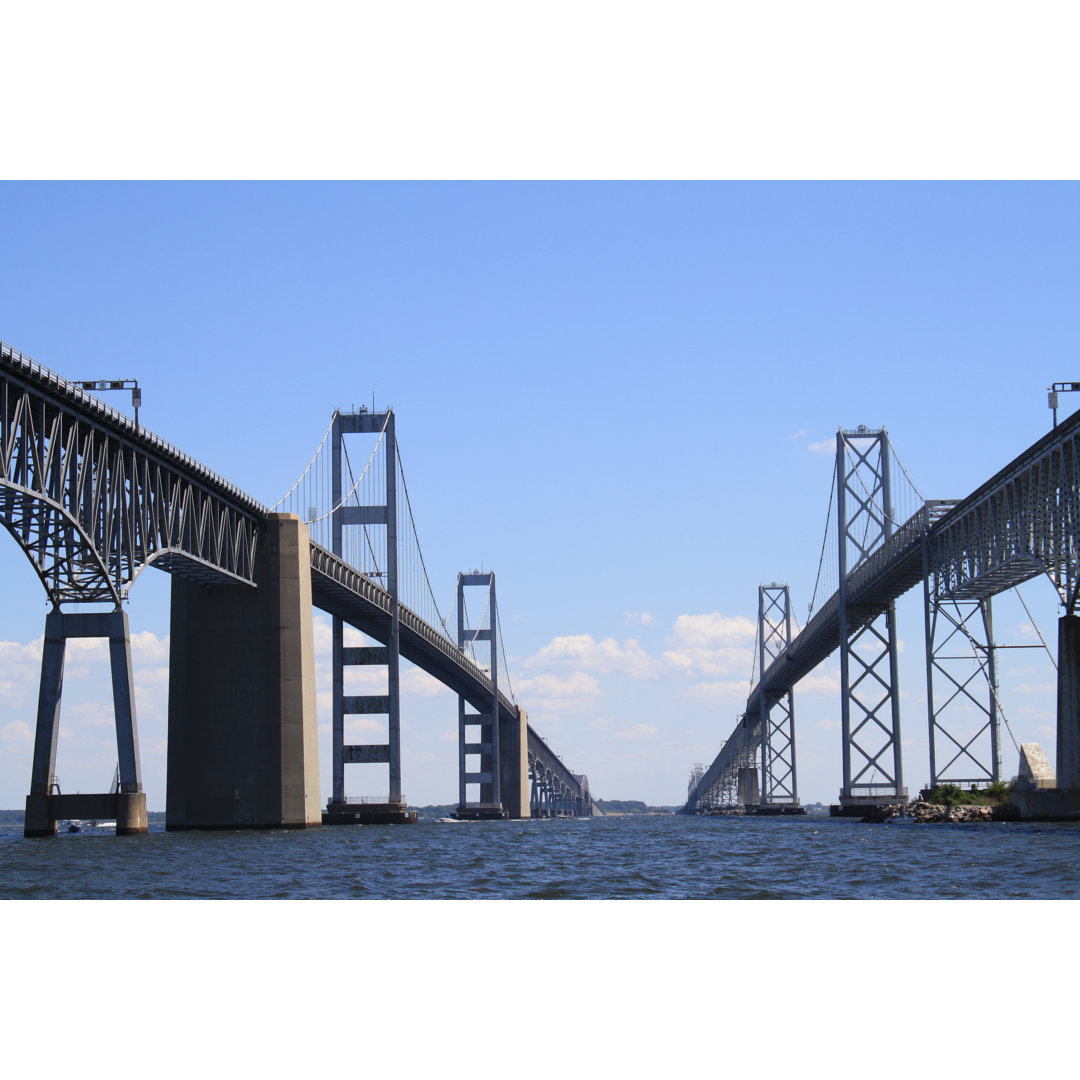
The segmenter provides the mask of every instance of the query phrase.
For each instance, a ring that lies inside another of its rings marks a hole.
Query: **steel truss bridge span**
[[[126,416],[4,342],[0,342],[0,522],[14,537],[34,567],[56,611],[64,604],[111,604],[118,611],[141,571],[149,565],[206,586],[253,585],[256,548],[270,510],[234,485]],[[310,543],[312,592],[314,604],[385,644],[394,601],[390,592],[315,542]],[[494,688],[488,675],[445,636],[398,600],[401,654],[479,708],[490,707]],[[543,812],[591,815],[596,810],[585,777],[573,773],[529,725],[527,754],[535,804]],[[517,707],[500,691],[497,695],[500,719],[516,717]]]
[[[267,509],[230,483],[124,415],[0,341],[0,520],[27,554],[55,607],[63,603],[110,602],[119,607],[139,573],[148,565],[209,585],[235,581],[251,584],[256,540]]]
[[[888,610],[896,599],[921,582],[926,584],[928,603],[985,602],[996,595],[1045,573],[1051,580],[1068,615],[1075,614],[1080,586],[1080,411],[1041,438],[962,501],[928,501],[855,566],[844,578],[844,589],[838,589],[762,673],[747,700],[746,709],[708,769],[691,791],[682,812],[695,813],[719,802],[733,804],[739,771],[753,765],[755,750],[762,742],[762,716],[791,692],[799,681],[840,647],[844,629],[849,639]]]

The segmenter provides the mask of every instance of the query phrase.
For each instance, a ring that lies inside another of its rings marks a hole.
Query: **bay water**
[[[0,830],[0,897],[7,899],[386,899],[390,900],[847,899],[1070,899],[1080,897],[1080,824],[1028,823],[918,823],[904,819],[877,824],[818,816],[783,818],[633,815],[605,818],[450,823],[427,819],[410,826],[353,826],[234,832],[166,832],[162,824],[152,824],[147,835],[118,838],[110,828],[93,827],[44,839],[25,839],[16,825]]]

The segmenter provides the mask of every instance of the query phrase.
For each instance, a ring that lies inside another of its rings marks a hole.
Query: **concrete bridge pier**
[[[531,814],[528,757],[528,725],[526,712],[518,706],[515,716],[508,722],[501,723],[500,745],[501,749],[500,772],[500,787],[504,807],[510,819],[530,818]]]
[[[255,564],[256,589],[242,584],[207,587],[174,576],[172,589],[166,826],[169,830],[304,827],[321,824],[309,538],[307,530],[296,514],[271,514],[259,540]]]
[[[117,835],[147,832],[146,802],[142,788],[135,715],[133,679],[128,618],[122,608],[108,613],[62,613],[58,608],[47,614],[30,793],[25,803],[24,836],[56,836],[58,820],[90,818],[115,819]],[[54,779],[66,644],[70,638],[108,638],[118,756],[119,790],[108,794],[62,795]]]
[[[1080,792],[1080,616],[1067,614],[1059,619],[1059,648],[1056,769],[1058,787]]]
[[[738,771],[736,801],[739,806],[744,807],[757,806],[760,802],[759,774],[755,765],[742,766]]]

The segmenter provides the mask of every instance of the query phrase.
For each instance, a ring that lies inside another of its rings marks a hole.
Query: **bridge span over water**
[[[61,817],[116,816],[118,831],[141,832],[147,823],[138,749],[126,601],[139,574],[150,565],[172,575],[167,822],[169,828],[297,827],[321,823],[410,820],[401,790],[399,658],[404,657],[451,689],[459,699],[459,815],[469,817],[589,815],[597,811],[586,778],[566,767],[499,684],[500,638],[493,572],[458,574],[456,621],[437,612],[405,493],[391,412],[335,414],[323,446],[287,498],[271,509],[88,392],[87,385],[65,379],[0,341],[0,521],[28,556],[49,598],[26,832],[50,835]],[[65,645],[73,637],[109,638],[118,751],[115,792],[78,796],[59,794],[54,779]],[[313,605],[330,614],[333,622],[333,794],[325,810],[320,805],[312,621]],[[345,793],[345,765],[387,766],[387,794],[352,798]],[[368,744],[347,743],[348,717],[385,716],[388,741]],[[358,667],[386,670],[386,694],[347,694],[347,671]],[[378,434],[377,446],[360,477],[352,477],[345,435]],[[464,599],[469,586],[485,587],[484,614],[472,626]],[[346,625],[375,644],[346,645]],[[419,600],[408,605],[410,584]]]
[[[740,809],[763,813],[799,813],[795,741],[794,687],[820,663],[838,650],[840,661],[843,782],[839,797],[839,811],[854,813],[908,798],[902,771],[895,601],[914,586],[923,585],[931,787],[944,783],[984,788],[1001,780],[1000,717],[991,608],[992,597],[1043,574],[1052,581],[1065,612],[1059,622],[1056,780],[1039,779],[1029,767],[1038,752],[1021,747],[1021,775],[1012,800],[1022,812],[1054,817],[1080,816],[1080,618],[1075,614],[1080,576],[1080,421],[1079,412],[1046,434],[962,501],[922,501],[905,519],[896,514],[895,463],[885,430],[841,430],[837,433],[835,483],[821,564],[835,571],[835,590],[794,636],[789,588],[775,583],[759,587],[757,664],[760,675],[737,722],[707,770],[695,767],[683,812],[698,813]],[[978,717],[975,724],[957,719],[960,705]]]

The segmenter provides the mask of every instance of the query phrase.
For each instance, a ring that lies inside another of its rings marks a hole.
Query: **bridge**
[[[914,586],[923,585],[931,788],[944,783],[984,788],[1001,780],[1000,711],[992,624],[992,597],[1040,575],[1048,575],[1066,612],[1059,621],[1057,749],[1055,780],[1039,779],[1033,763],[1040,752],[1030,743],[1021,748],[1021,772],[1011,799],[1023,814],[1050,817],[1080,817],[1080,619],[1075,612],[1080,581],[1080,412],[1050,431],[962,501],[924,501],[908,480],[907,498],[918,500],[910,516],[896,515],[895,459],[885,430],[838,430],[833,494],[817,587],[835,572],[835,589],[793,637],[790,590],[776,583],[760,586],[756,666],[760,673],[742,713],[708,769],[694,767],[683,812],[800,813],[795,746],[794,687],[834,651],[840,653],[843,782],[837,811],[854,814],[908,798],[902,773],[895,601]],[[975,728],[956,719],[961,704],[980,717]]]
[[[139,759],[128,619],[123,607],[140,572],[151,566],[172,575],[166,828],[249,828],[415,820],[401,793],[399,660],[403,656],[458,695],[458,817],[588,816],[598,811],[585,775],[574,773],[529,724],[525,712],[499,684],[501,638],[493,572],[458,574],[456,616],[442,617],[427,577],[401,469],[393,411],[336,413],[318,451],[288,495],[270,509],[209,469],[89,392],[97,384],[70,382],[0,341],[0,519],[33,564],[52,606],[46,621],[26,835],[54,835],[58,818],[115,816],[118,832],[145,832],[146,814]],[[97,795],[62,795],[54,779],[66,641],[79,637],[109,638],[118,757],[116,791]],[[320,806],[312,618],[316,606],[333,620],[333,793],[325,809]],[[345,793],[345,765],[387,766],[387,795],[350,797]],[[389,741],[372,744],[346,743],[347,716],[385,716]],[[386,694],[346,694],[348,669],[386,669]],[[353,478],[346,435],[379,435],[365,470]],[[486,589],[484,613],[471,626],[464,591],[479,584]],[[375,644],[345,646],[346,625]]]

